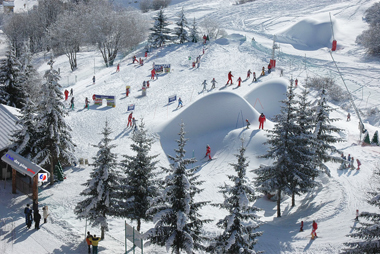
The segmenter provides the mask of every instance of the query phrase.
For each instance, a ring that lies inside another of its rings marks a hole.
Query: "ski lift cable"
[[[350,101],[358,117],[363,130],[364,130],[364,125],[361,118],[358,110],[353,100],[352,95],[348,88],[342,75],[333,57],[332,52],[330,49],[329,52],[334,63],[341,78],[349,95],[350,99]]]
[[[332,32],[333,40],[335,40],[334,36],[333,25],[331,17],[331,13],[329,11],[330,19],[331,28]]]

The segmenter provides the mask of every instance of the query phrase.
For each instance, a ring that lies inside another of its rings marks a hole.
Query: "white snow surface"
[[[186,145],[187,157],[195,156],[198,160],[200,178],[205,181],[203,192],[197,197],[197,201],[223,202],[223,197],[217,187],[225,183],[231,184],[226,175],[235,173],[230,163],[236,163],[236,157],[243,138],[249,163],[247,177],[254,178],[251,170],[270,162],[256,157],[265,153],[266,132],[258,129],[258,117],[261,112],[268,117],[264,129],[273,128],[272,117],[279,112],[280,103],[290,79],[299,79],[298,86],[303,88],[305,77],[332,77],[344,89],[343,84],[328,52],[332,33],[329,18],[330,12],[334,25],[334,35],[338,43],[338,49],[333,55],[360,111],[366,128],[371,136],[380,127],[380,115],[369,114],[370,109],[379,108],[380,90],[378,83],[380,76],[379,60],[366,56],[364,49],[355,43],[355,37],[369,26],[362,20],[365,10],[373,4],[376,0],[294,0],[280,1],[260,0],[242,5],[235,5],[233,0],[176,0],[164,11],[171,22],[175,21],[175,14],[183,7],[188,20],[197,19],[198,24],[208,15],[230,34],[225,38],[213,40],[205,47],[200,44],[171,45],[152,51],[141,67],[131,64],[132,56],[143,57],[143,46],[128,54],[119,54],[116,63],[120,63],[120,72],[116,73],[116,66],[106,68],[99,52],[95,50],[82,50],[78,55],[78,69],[72,72],[66,56],[55,57],[54,68],[60,68],[62,89],[73,89],[76,107],[65,120],[72,126],[77,157],[91,160],[98,150],[91,144],[97,144],[102,138],[101,132],[107,119],[113,131],[113,144],[118,146],[112,151],[120,155],[131,154],[131,131],[127,129],[128,105],[135,104],[134,117],[140,122],[143,118],[147,128],[157,141],[152,145],[151,155],[158,154],[159,166],[168,167],[169,161],[165,154],[174,155],[181,121],[185,123],[186,137],[190,139]],[[378,186],[373,176],[374,170],[379,167],[380,146],[360,146],[357,115],[348,101],[333,105],[337,110],[331,116],[342,119],[334,125],[344,130],[340,134],[345,141],[335,145],[344,152],[363,162],[360,170],[338,170],[339,164],[328,163],[332,177],[319,176],[322,186],[296,198],[296,207],[291,207],[291,198],[286,198],[281,202],[282,218],[276,218],[276,203],[262,196],[253,205],[263,209],[259,215],[263,224],[258,230],[263,232],[254,250],[269,253],[339,253],[344,242],[355,241],[345,236],[358,224],[354,221],[356,208],[360,211],[375,212],[376,208],[366,202],[368,192]],[[85,253],[87,247],[84,240],[86,230],[100,236],[100,228],[85,227],[85,221],[76,219],[73,210],[77,203],[83,199],[79,194],[85,187],[81,185],[89,178],[92,167],[84,165],[63,168],[67,179],[50,187],[42,188],[39,194],[40,207],[48,205],[50,213],[47,224],[42,224],[40,231],[26,229],[23,208],[32,201],[24,194],[11,194],[11,181],[1,182],[0,195],[0,218],[7,218],[0,220],[0,253]],[[110,230],[99,244],[99,253],[124,253],[124,220],[108,217]],[[267,67],[272,52],[273,34],[277,34],[280,48],[277,55],[277,68],[254,83],[245,80],[248,69],[259,75],[263,66]],[[204,217],[215,221],[205,226],[205,235],[214,236],[220,233],[215,223],[226,216],[227,212],[207,205],[201,212]],[[141,96],[142,81],[149,80],[152,63],[172,65],[172,71],[151,82],[145,97]],[[93,94],[116,95],[116,108],[90,104],[90,110],[83,109],[85,97],[91,98]],[[46,65],[49,56],[34,59],[39,72],[43,73],[50,66]],[[143,252],[157,254],[166,253],[166,248],[152,245],[145,248]],[[168,105],[168,97],[175,94],[182,98],[184,107],[177,109],[177,101]],[[310,240],[311,226],[313,219],[318,223],[318,239]],[[188,56],[194,59],[202,54],[200,69],[192,69]],[[208,143],[211,147],[211,156],[216,159],[208,162],[203,160]],[[229,70],[234,76],[234,84],[224,88]],[[142,223],[143,233],[152,228],[153,223]],[[25,0],[16,0],[16,7],[22,11]],[[218,81],[216,89],[210,90],[212,77]],[[131,86],[131,95],[125,98],[125,85]],[[206,79],[208,84],[207,91],[202,92],[202,82]],[[251,122],[250,129],[245,129],[245,118]],[[304,221],[304,232],[299,232],[300,221]],[[243,79],[241,87],[236,88],[239,76]],[[346,122],[346,116],[349,111],[352,121]],[[96,84],[92,85],[92,76],[96,74]],[[317,92],[312,92],[311,99],[317,98]],[[157,13],[150,12],[145,15],[149,18]],[[280,69],[284,70],[284,77],[280,77]],[[131,226],[137,225],[127,220]]]

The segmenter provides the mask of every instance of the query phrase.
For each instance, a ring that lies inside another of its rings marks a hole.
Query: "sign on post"
[[[177,100],[176,95],[171,95],[173,96],[168,97],[168,103],[171,104],[169,103],[173,102]]]
[[[137,231],[132,227],[125,222],[125,236],[126,240],[128,240],[134,244],[130,250],[127,250],[127,242],[125,242],[126,253],[128,253],[133,250],[134,252],[135,247],[139,247],[141,249],[141,253],[143,253],[143,236]]]
[[[96,105],[102,105],[102,100],[105,99],[106,99],[107,103],[107,106],[114,107],[116,106],[116,101],[115,96],[99,95],[95,95],[94,93],[93,98],[95,106]]]
[[[128,106],[128,110],[126,111],[131,111],[135,109],[135,104],[132,104]]]
[[[156,73],[169,73],[171,68],[171,65],[169,64],[155,64],[154,67]]]

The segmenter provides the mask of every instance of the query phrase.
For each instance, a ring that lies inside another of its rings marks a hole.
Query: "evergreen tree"
[[[123,155],[125,159],[120,163],[125,173],[125,177],[121,179],[121,184],[122,190],[119,194],[118,208],[115,212],[115,215],[137,221],[137,231],[140,231],[141,225],[141,220],[152,220],[152,217],[146,213],[150,206],[150,202],[154,197],[158,196],[158,191],[157,182],[155,179],[157,173],[155,172],[158,161],[152,161],[159,155],[148,156],[154,139],[148,137],[147,132],[144,127],[144,122],[140,123],[139,130],[135,131],[132,137],[131,149],[137,154],[135,156]]]
[[[37,121],[37,136],[36,147],[38,150],[33,160],[34,162],[43,166],[50,164],[50,172],[51,176],[50,183],[54,184],[54,165],[57,164],[58,160],[64,160],[65,163],[71,164],[76,162],[77,160],[74,154],[74,146],[70,132],[71,128],[65,121],[64,117],[68,114],[63,103],[63,94],[60,90],[61,86],[58,82],[60,78],[59,73],[53,69],[53,59],[48,62],[50,69],[46,71],[44,77],[45,81],[42,86],[41,93],[41,99],[38,110]]]
[[[360,241],[344,243],[348,248],[344,250],[343,254],[344,253],[380,253],[380,213],[361,212],[359,216],[360,219],[363,219],[367,222],[360,221],[360,226],[353,227],[354,232],[346,236],[350,237],[360,239]],[[380,196],[379,187],[376,191],[368,193],[373,197],[367,202],[370,204],[380,209]],[[376,172],[375,174],[380,175],[380,172]]]
[[[378,145],[380,144],[379,141],[379,136],[378,131],[375,131],[375,132],[372,138],[371,143],[371,144]]]
[[[118,156],[110,151],[117,146],[111,144],[110,135],[112,132],[106,120],[105,126],[102,132],[103,137],[97,146],[99,149],[96,156],[93,158],[94,162],[92,165],[94,168],[90,175],[90,179],[84,184],[87,188],[79,194],[86,197],[83,201],[79,202],[73,211],[79,219],[88,219],[93,227],[100,225],[101,229],[101,239],[104,239],[104,232],[108,230],[107,216],[111,214],[113,209],[112,205],[116,202],[116,191],[120,188],[117,181],[118,177],[116,170],[118,165],[116,159]]]
[[[11,45],[11,49],[6,53],[6,58],[1,61],[0,66],[0,84],[4,84],[0,88],[0,103],[1,103],[21,109],[24,105],[27,97],[25,89],[22,85],[24,81],[24,76],[22,70],[22,65],[16,57],[14,48]]]
[[[202,243],[206,238],[201,235],[203,224],[209,222],[209,220],[201,219],[198,211],[209,202],[195,202],[195,195],[203,191],[198,186],[204,182],[197,180],[198,176],[196,174],[198,167],[187,169],[188,165],[196,162],[196,158],[185,159],[186,150],[184,149],[187,139],[185,139],[184,123],[181,123],[180,137],[177,141],[178,149],[175,148],[176,156],[168,156],[171,161],[170,168],[162,168],[168,175],[163,183],[165,188],[161,195],[153,200],[152,207],[148,210],[148,214],[154,215],[154,219],[155,227],[146,232],[146,236],[149,244],[156,244],[162,246],[166,246],[168,252],[171,247],[173,253],[179,254],[181,250],[189,254],[194,253],[194,250],[204,250],[205,248]]]
[[[314,161],[315,167],[320,169],[324,173],[330,176],[330,172],[329,168],[324,163],[329,161],[341,163],[341,158],[330,155],[333,153],[340,153],[332,144],[343,141],[344,140],[331,134],[338,133],[342,130],[330,124],[332,122],[340,120],[331,118],[329,113],[335,110],[328,105],[327,100],[326,90],[322,88],[321,97],[315,110],[316,114],[315,119],[314,142],[315,140],[314,147],[316,155]]]
[[[170,35],[171,31],[168,27],[169,23],[168,24],[167,18],[164,14],[162,7],[155,18],[154,16],[155,23],[154,21],[154,26],[150,29],[152,32],[149,37],[149,41],[151,45],[155,47],[159,47],[163,46],[166,42],[171,40],[171,36]]]
[[[246,150],[243,145],[240,149],[240,153],[235,155],[238,159],[237,164],[230,164],[234,169],[237,175],[228,175],[228,177],[233,184],[232,186],[226,184],[220,187],[220,191],[224,196],[224,203],[216,204],[213,205],[226,210],[230,213],[225,218],[220,220],[217,224],[218,227],[224,230],[223,233],[215,238],[215,242],[208,248],[211,253],[220,253],[233,254],[238,253],[247,254],[258,253],[254,251],[254,246],[257,241],[257,237],[262,235],[262,232],[254,232],[259,226],[257,213],[260,209],[250,204],[257,199],[254,189],[250,186],[252,185],[246,175],[246,171],[249,164],[246,160],[245,153]]]
[[[189,41],[188,33],[186,29],[188,27],[188,23],[184,13],[184,9],[182,7],[182,9],[178,16],[178,20],[176,23],[177,27],[174,29],[174,33],[179,41],[180,44],[184,43],[188,41]]]
[[[370,145],[370,139],[368,131],[365,131],[364,136],[363,142],[368,145]]]
[[[199,38],[199,36],[198,27],[195,19],[194,17],[192,25],[190,29],[190,31],[189,40],[194,43],[197,43]]]

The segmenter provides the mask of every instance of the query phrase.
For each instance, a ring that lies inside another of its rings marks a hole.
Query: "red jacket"
[[[259,120],[260,123],[262,123],[266,121],[266,119],[265,115],[260,115]]]
[[[132,119],[132,113],[130,113],[128,119],[130,122]]]
[[[271,69],[271,64],[269,64],[268,67],[268,69]]]
[[[155,69],[152,69],[151,74],[154,75],[155,75]]]
[[[230,71],[228,74],[228,79],[231,79],[233,76]]]
[[[313,226],[312,224],[314,230],[317,230],[318,227],[316,222],[313,222]]]
[[[208,145],[207,147],[207,153],[210,153],[211,151],[211,149]]]

